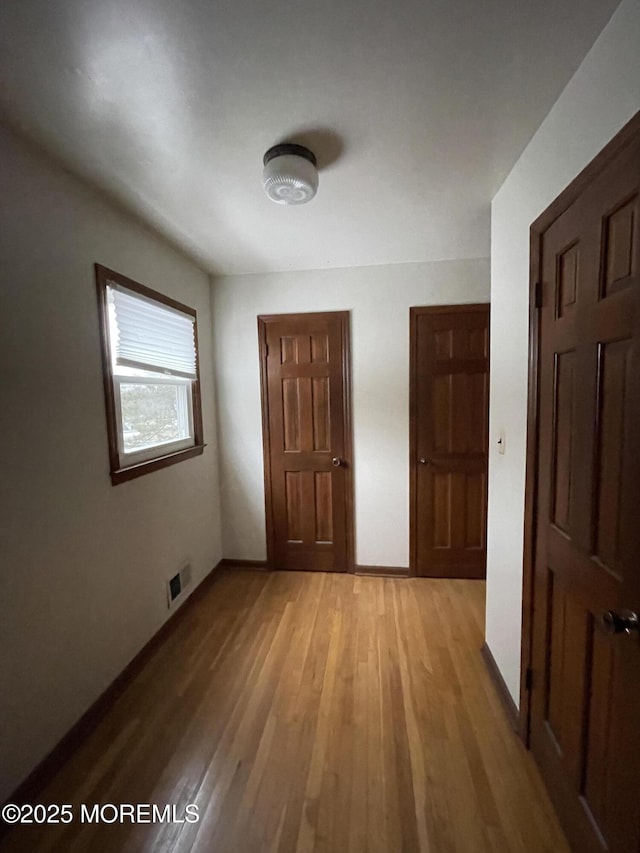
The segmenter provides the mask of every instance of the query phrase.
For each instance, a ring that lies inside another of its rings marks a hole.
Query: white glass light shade
[[[283,153],[270,157],[264,166],[263,177],[263,186],[269,198],[276,203],[290,205],[304,204],[315,196],[318,185],[318,173],[314,161],[296,153]]]

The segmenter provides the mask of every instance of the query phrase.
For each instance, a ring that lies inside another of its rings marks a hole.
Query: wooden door
[[[616,142],[590,169],[560,207],[554,205],[540,234],[541,306],[539,310],[539,428],[536,474],[533,639],[530,743],[575,850],[637,853],[640,847],[640,646],[638,626],[631,612],[640,613],[640,202],[640,121],[637,130],[622,148]]]
[[[352,567],[352,535],[349,325],[349,312],[322,313],[268,316],[258,318],[262,355],[262,385],[268,554],[271,568],[331,571],[346,571]]]
[[[411,539],[412,573],[421,576],[469,578],[484,578],[486,573],[486,523],[487,477],[489,352],[489,304],[411,309]]]

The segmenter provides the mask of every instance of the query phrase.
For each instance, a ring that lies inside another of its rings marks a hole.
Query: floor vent
[[[167,582],[167,600],[168,608],[171,609],[182,597],[187,587],[190,586],[192,578],[190,563],[185,563],[179,571],[171,578]]]

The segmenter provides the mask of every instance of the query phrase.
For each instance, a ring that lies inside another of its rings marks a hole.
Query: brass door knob
[[[332,466],[338,468],[336,467],[340,467],[344,464],[343,463],[342,459],[338,457],[333,457],[332,460]]]

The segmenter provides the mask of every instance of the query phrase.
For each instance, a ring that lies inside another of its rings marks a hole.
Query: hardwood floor
[[[396,853],[466,851],[564,853],[569,850],[532,760],[509,726],[479,652],[483,638],[484,583],[477,581],[377,578],[335,574],[226,570],[192,608],[37,801],[73,804],[75,819],[69,826],[17,827],[3,840],[2,851],[131,851],[221,853]],[[80,804],[175,804],[181,818],[188,803],[199,806],[199,823],[80,824]]]

